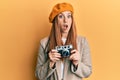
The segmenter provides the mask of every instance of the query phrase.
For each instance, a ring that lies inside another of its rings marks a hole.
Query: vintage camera
[[[58,52],[59,53],[60,53],[62,57],[66,57],[70,56],[70,52],[73,47],[72,45],[66,45],[62,46],[56,46],[55,48]]]

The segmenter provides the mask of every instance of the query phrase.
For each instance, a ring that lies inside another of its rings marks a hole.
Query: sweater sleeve
[[[45,56],[47,56],[47,52],[46,54],[43,46],[41,42],[40,44],[39,51],[37,59],[37,63],[36,67],[35,76],[40,80],[46,80],[51,74],[52,76],[52,74],[55,70],[57,68],[51,69],[49,66],[49,64],[50,60]]]
[[[79,77],[84,78],[84,77],[88,77],[92,72],[92,68],[91,59],[89,46],[87,41],[86,38],[83,38],[82,40],[82,44],[81,48],[82,46],[81,51],[82,55],[81,56],[81,60],[80,60],[78,65],[76,69],[75,68],[73,64],[71,66],[71,71],[76,75]]]

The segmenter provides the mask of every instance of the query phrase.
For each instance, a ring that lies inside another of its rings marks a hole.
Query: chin
[[[63,33],[67,34],[69,32],[67,31],[63,31]]]

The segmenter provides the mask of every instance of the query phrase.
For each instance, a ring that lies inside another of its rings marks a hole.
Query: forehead
[[[71,14],[71,11],[64,11],[59,14]]]

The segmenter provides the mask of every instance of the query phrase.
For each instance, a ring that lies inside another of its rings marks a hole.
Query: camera
[[[59,53],[60,53],[62,57],[66,57],[70,56],[70,52],[73,47],[72,45],[66,45],[62,46],[56,46],[55,48],[58,52]]]

